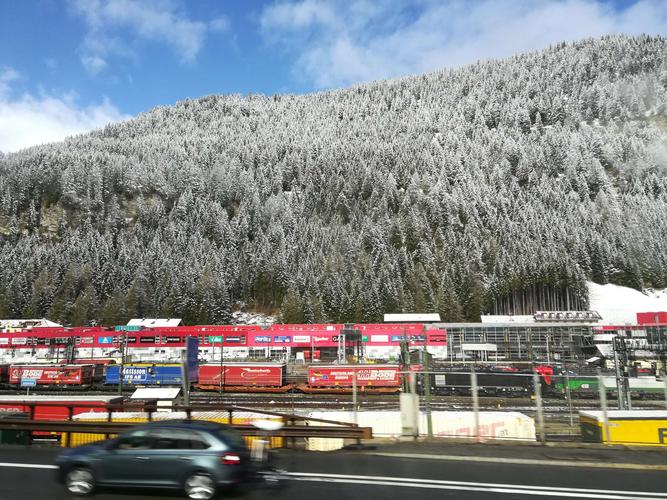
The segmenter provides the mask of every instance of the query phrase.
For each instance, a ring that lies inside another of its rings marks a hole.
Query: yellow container
[[[60,441],[61,446],[66,447],[68,440],[67,435],[70,434],[69,443],[70,447],[82,445],[106,439],[105,434],[79,433],[62,433]],[[148,422],[148,414],[141,412],[113,412],[111,422],[121,422],[141,424]],[[192,412],[192,420],[203,420],[216,422],[224,424],[229,424],[228,412]],[[232,420],[231,424],[250,424],[254,421],[261,420],[270,420],[281,421],[277,418],[267,418],[261,414],[243,413],[237,412]],[[185,418],[185,412],[156,412],[152,414],[153,421],[160,421]],[[85,413],[74,416],[74,421],[97,422],[109,422],[106,416],[100,419],[100,413]],[[271,437],[270,442],[270,448],[280,448],[284,446],[284,437]],[[252,446],[252,442],[260,438],[254,437],[243,437],[249,448]],[[117,434],[111,434],[107,437],[114,438]]]
[[[667,446],[667,411],[661,410],[612,410],[607,412],[607,425],[605,429],[603,411],[580,411],[580,421],[582,437],[585,442],[594,442],[612,444]]]

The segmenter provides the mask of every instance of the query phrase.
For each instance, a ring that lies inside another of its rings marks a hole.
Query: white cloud
[[[462,65],[481,59],[504,57],[520,52],[543,48],[553,43],[615,33],[636,34],[667,34],[667,10],[662,0],[637,0],[628,7],[620,10],[601,0],[544,0],[528,2],[520,0],[483,0],[476,2],[461,0],[419,0],[353,0],[335,3],[318,0],[297,0],[274,3],[263,10],[260,21],[263,35],[271,43],[278,44],[295,57],[294,73],[312,81],[317,88],[326,88]]]
[[[107,67],[107,63],[102,57],[95,55],[84,55],[81,59],[82,63],[86,69],[88,71],[92,74],[97,74],[103,70]]]
[[[44,93],[34,95],[26,93],[13,97],[11,83],[19,79],[19,74],[10,67],[0,71],[0,151],[11,152],[34,145],[61,140],[68,136],[100,128],[108,123],[130,118],[122,113],[106,99],[98,104],[83,107],[79,106],[73,94],[55,95]]]
[[[8,94],[11,87],[12,82],[18,80],[20,76],[17,71],[10,67],[5,67],[0,70],[0,99],[1,99]]]
[[[169,45],[183,63],[193,62],[203,46],[207,32],[220,32],[228,29],[229,21],[223,15],[209,22],[190,20],[179,2],[172,0],[71,0],[72,10],[75,14],[83,18],[87,28],[87,33],[81,48],[82,54],[81,59],[85,68],[95,75],[106,67],[109,55],[118,55],[137,59],[137,53],[133,46],[136,40],[142,40]]]

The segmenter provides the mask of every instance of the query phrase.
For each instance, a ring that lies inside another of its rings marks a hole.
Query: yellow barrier
[[[605,430],[604,419],[602,412],[594,411],[580,412],[580,422],[583,440],[589,442],[596,442],[612,444],[655,445],[667,446],[667,412],[658,410],[635,411],[631,410],[613,410],[608,412],[607,419],[608,423]]]
[[[102,440],[106,438],[105,434],[82,433],[61,433],[60,443],[62,447],[67,447],[67,434],[71,435],[69,442],[71,447],[83,445]],[[147,417],[136,417],[134,418],[113,418],[111,422],[123,422],[140,424],[149,422]],[[272,437],[270,440],[270,448],[282,448],[284,445],[284,438],[280,437]],[[223,424],[229,424],[229,418],[201,418],[193,417],[193,420],[203,420],[215,422]],[[251,424],[256,418],[240,418],[232,418],[232,424]],[[243,437],[249,449],[252,446],[252,442],[261,438],[256,437]],[[85,419],[85,422],[109,422],[106,418],[102,419]],[[168,419],[155,419],[160,413],[154,415],[154,421],[168,421]],[[108,437],[117,437],[113,433]],[[280,419],[268,419],[261,420],[278,420]]]

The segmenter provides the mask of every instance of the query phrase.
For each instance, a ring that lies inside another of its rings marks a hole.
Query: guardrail
[[[141,402],[125,402],[101,404],[97,403],[75,402],[23,401],[19,399],[13,401],[2,401],[2,406],[13,406],[25,408],[31,420],[35,420],[36,408],[41,408],[65,409],[66,420],[72,420],[75,414],[75,409],[89,409],[107,416],[110,422],[112,412],[139,412],[146,413],[149,422],[157,411],[162,412],[166,410],[184,412],[189,419],[192,413],[197,411],[222,412],[227,413],[231,422],[235,412],[250,412],[280,418],[286,423],[303,422],[308,421],[350,427],[358,427],[355,423],[335,421],[326,419],[312,418],[304,416],[253,408],[230,405],[208,404],[197,404],[183,405],[177,404],[167,407],[158,408],[157,400],[149,400]]]
[[[10,419],[0,419],[0,429],[46,432],[68,433],[119,434],[128,429],[143,424],[132,422],[96,422],[74,421],[57,421]],[[372,429],[368,427],[291,425],[284,427],[270,433],[272,437],[299,438],[334,438],[367,439],[372,438]],[[263,436],[267,432],[248,424],[228,424],[244,436]]]
[[[124,402],[103,404],[84,402],[16,401],[2,401],[3,406],[13,406],[22,409],[27,419],[12,418],[12,412],[0,413],[0,429],[46,433],[65,433],[65,445],[70,446],[72,433],[100,434],[107,437],[112,434],[119,434],[131,427],[142,424],[138,422],[113,422],[114,412],[135,412],[144,413],[148,422],[153,421],[156,413],[163,414],[165,409],[158,411],[157,400],[138,402]],[[252,408],[214,404],[202,404],[180,405],[176,404],[168,408],[169,412],[185,412],[187,420],[193,419],[193,412],[217,412],[225,414],[230,426],[236,429],[244,436],[253,437],[267,434],[252,425],[233,423],[236,414],[249,412],[272,418],[280,418],[284,424],[281,429],[271,432],[272,437],[289,438],[293,447],[296,438],[338,438],[359,440],[372,438],[372,429],[368,427],[360,427],[354,423],[329,420]],[[82,420],[75,420],[75,414],[87,411],[94,411],[103,422],[89,422]],[[317,424],[311,426],[309,422]]]

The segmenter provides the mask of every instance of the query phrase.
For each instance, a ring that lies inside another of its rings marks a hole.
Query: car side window
[[[201,436],[197,432],[172,429],[157,429],[149,433],[154,442],[153,449],[159,449],[164,450],[168,449],[175,450],[201,450],[209,448],[210,444]]]
[[[125,435],[120,437],[118,441],[117,449],[122,450],[144,450],[152,448],[152,440],[144,431],[139,433],[134,433]]]

